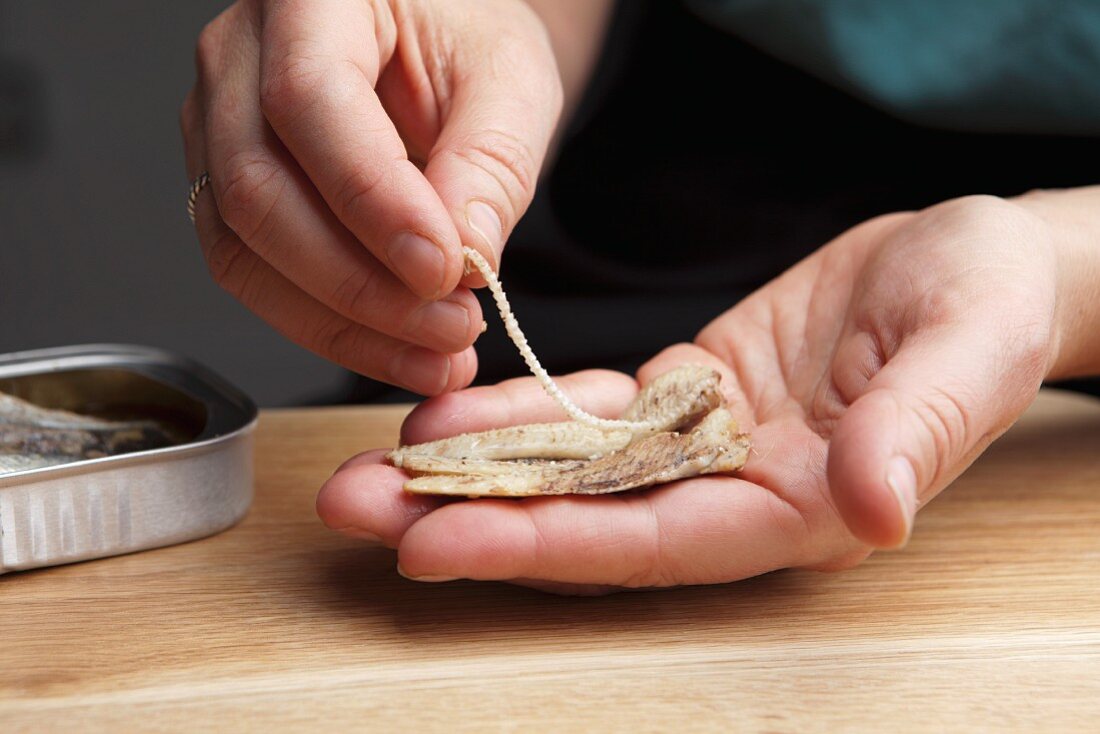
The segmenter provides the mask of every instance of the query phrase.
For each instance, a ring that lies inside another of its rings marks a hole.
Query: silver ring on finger
[[[190,184],[187,202],[187,213],[193,225],[196,221],[195,207],[198,195],[210,181],[210,177],[208,172],[204,171],[197,177]]]

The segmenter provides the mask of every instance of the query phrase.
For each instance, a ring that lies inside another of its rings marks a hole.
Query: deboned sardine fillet
[[[557,468],[525,466],[521,471],[488,475],[432,475],[413,478],[404,485],[410,493],[475,497],[513,497],[574,494],[608,494],[700,475],[734,471],[741,468],[747,459],[749,447],[747,437],[738,432],[737,424],[727,410],[720,408],[712,411],[689,433],[663,432],[643,437],[628,446],[596,459],[565,468]]]
[[[626,421],[655,421],[651,428],[634,430],[627,428],[607,430],[572,421],[521,425],[459,435],[445,439],[398,448],[387,455],[393,466],[409,469],[408,461],[414,456],[460,459],[508,460],[517,459],[593,459],[625,447],[638,437],[662,431],[672,431],[691,424],[721,404],[718,373],[712,369],[696,365],[685,365],[658,376],[640,391],[622,416]]]

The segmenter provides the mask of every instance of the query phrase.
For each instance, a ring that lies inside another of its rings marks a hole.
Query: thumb
[[[540,170],[561,109],[561,84],[547,36],[539,23],[530,34],[494,37],[479,53],[464,47],[464,69],[456,69],[453,95],[440,134],[428,158],[425,174],[450,212],[464,244],[477,250],[499,271],[501,253],[507,237],[532,200]],[[477,273],[467,277],[466,285],[479,285],[483,282]]]
[[[1003,339],[1003,329],[980,328],[962,329],[957,324],[910,336],[839,419],[830,441],[827,474],[832,497],[849,530],[862,541],[878,548],[899,548],[907,541],[916,511],[968,467],[987,446],[1014,422],[1036,395],[1046,367],[1045,349]]]

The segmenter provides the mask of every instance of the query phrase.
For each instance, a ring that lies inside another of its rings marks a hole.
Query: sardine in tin
[[[257,408],[247,396],[201,365],[162,350],[120,344],[65,347],[0,355],[0,391],[42,406],[81,413],[153,419],[169,428],[180,439],[175,445],[46,467],[0,474],[0,573],[97,558],[183,542],[219,532],[240,520],[248,509],[253,492],[252,438]]]

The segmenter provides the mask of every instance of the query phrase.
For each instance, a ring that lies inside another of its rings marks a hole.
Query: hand
[[[240,0],[204,29],[197,47],[198,80],[181,113],[189,176],[209,170],[214,202],[201,195],[197,205],[199,238],[213,277],[228,291],[294,341],[355,371],[429,395],[468,385],[477,368],[471,345],[483,325],[480,309],[468,286],[481,284],[478,276],[463,276],[462,244],[479,249],[496,267],[508,234],[528,205],[561,104],[560,82],[547,35],[539,19],[519,0],[421,0],[400,3],[377,0]]]
[[[626,495],[456,502],[404,494],[402,471],[380,464],[381,451],[365,454],[346,463],[321,490],[317,509],[327,525],[354,534],[374,536],[397,550],[404,574],[423,580],[463,578],[505,580],[563,592],[596,592],[614,588],[726,582],[785,567],[840,569],[859,563],[876,547],[893,548],[906,542],[915,512],[962,472],[1029,405],[1054,359],[1056,298],[1059,271],[1046,224],[1015,204],[982,196],[947,202],[920,213],[899,214],[872,220],[846,233],[714,321],[690,344],[667,349],[639,370],[641,384],[685,361],[708,364],[721,371],[728,400],[751,430],[754,450],[744,470],[735,476],[693,478]],[[401,441],[409,443],[508,424],[559,419],[561,414],[528,378],[435,398],[419,406],[406,420]],[[638,390],[635,381],[616,373],[586,371],[563,380],[563,388],[588,410],[607,416],[617,414]]]

